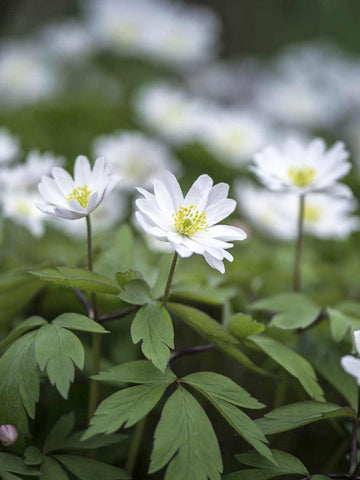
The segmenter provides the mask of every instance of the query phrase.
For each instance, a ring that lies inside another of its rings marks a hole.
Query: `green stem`
[[[92,367],[91,374],[95,375],[99,372],[101,353],[101,334],[93,334],[92,359]],[[90,379],[88,410],[88,419],[90,420],[94,413],[98,404],[99,392],[99,384],[94,379]],[[86,216],[87,232],[87,241],[88,263],[88,267],[89,271],[93,271],[93,259],[92,236],[92,232],[90,216]],[[92,294],[91,298],[92,300],[93,314],[92,316],[94,321],[98,321],[99,318],[96,294]]]
[[[136,464],[136,460],[139,452],[146,423],[146,417],[144,417],[136,426],[130,447],[127,462],[125,468],[126,473],[132,478],[134,471]]]
[[[299,292],[301,289],[301,261],[303,245],[303,230],[304,224],[305,202],[305,194],[299,196],[299,207],[297,227],[297,237],[295,251],[294,274],[293,287],[295,292]]]
[[[164,291],[163,302],[164,307],[166,307],[169,298],[170,290],[177,262],[178,258],[178,253],[176,252],[175,251],[174,255],[170,268],[168,277],[165,289]]]

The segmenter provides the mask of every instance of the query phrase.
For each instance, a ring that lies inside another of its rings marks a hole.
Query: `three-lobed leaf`
[[[160,303],[152,302],[142,307],[137,313],[131,325],[131,334],[132,340],[135,344],[141,341],[141,345],[142,351],[145,357],[152,361],[153,364],[162,371],[165,371],[167,365],[170,357],[170,348],[174,348],[174,332],[171,317],[167,311]]]

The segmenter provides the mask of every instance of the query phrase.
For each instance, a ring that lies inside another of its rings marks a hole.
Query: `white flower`
[[[228,184],[220,183],[214,186],[211,178],[207,175],[201,175],[192,186],[184,198],[176,178],[168,171],[163,177],[163,181],[153,180],[154,195],[141,188],[137,190],[144,196],[136,201],[137,210],[135,214],[140,225],[147,233],[163,241],[168,242],[181,257],[189,257],[194,253],[203,255],[208,264],[222,273],[225,271],[223,260],[233,261],[233,257],[227,250],[234,245],[229,241],[238,240],[243,240],[247,237],[244,231],[236,227],[225,225],[215,225],[220,221],[230,215],[236,209],[236,201],[227,198],[229,189]]]
[[[95,163],[93,170],[91,170],[89,160],[84,156],[79,156],[76,160],[74,168],[74,178],[65,170],[59,166],[52,169],[52,178],[43,175],[38,187],[40,193],[43,199],[46,203],[37,205],[39,209],[46,213],[68,219],[74,220],[87,216],[98,206],[119,180],[119,177],[115,175],[110,175],[110,169],[108,164],[105,164],[104,158],[98,158]]]
[[[33,102],[48,97],[55,92],[59,85],[59,75],[45,60],[43,50],[37,45],[29,41],[23,42],[8,42],[0,45],[0,103],[6,106],[15,106]]]
[[[356,379],[358,385],[360,386],[360,359],[355,357],[351,355],[347,355],[342,357],[341,361],[341,365],[344,371]],[[354,332],[354,339],[356,350],[360,356],[360,330]]]
[[[297,235],[297,227],[298,203],[293,195],[282,195],[257,188],[251,185],[238,183],[236,187],[237,198],[242,212],[255,226],[269,235],[284,240],[294,240]],[[337,198],[326,193],[306,196],[304,215],[304,233],[323,239],[345,239],[353,232],[360,229],[360,218],[353,215],[358,203],[354,199],[344,198]]]
[[[264,122],[245,111],[240,110],[215,107],[212,111],[206,112],[199,121],[199,138],[213,154],[217,156],[219,160],[237,166],[250,162],[252,155],[266,144],[270,135],[268,130]]]
[[[276,146],[268,146],[254,156],[254,165],[251,169],[263,184],[271,190],[294,193],[301,195],[313,192],[325,191],[336,187],[337,194],[351,195],[350,190],[344,185],[337,183],[339,179],[345,176],[352,167],[348,160],[349,155],[342,142],[337,142],[327,151],[325,142],[321,139],[314,139],[308,145],[294,139],[288,139],[280,148]]]
[[[101,136],[95,139],[93,149],[95,156],[102,156],[108,160],[112,165],[114,173],[118,173],[122,177],[121,188],[130,191],[136,186],[148,187],[151,183],[151,179],[155,178],[167,170],[174,172],[178,171],[178,163],[168,148],[163,144],[139,132],[133,131],[121,131],[108,135]]]
[[[199,127],[199,118],[203,118],[204,114],[206,110],[204,105],[191,97],[181,90],[167,84],[161,83],[143,87],[138,93],[135,99],[135,108],[141,122],[146,126],[170,142],[179,143],[190,141],[195,139],[198,133]]]
[[[17,429],[12,425],[6,424],[0,426],[0,442],[6,447],[14,445],[17,441],[18,435]]]
[[[10,133],[6,128],[0,128],[0,164],[8,163],[12,161],[19,155],[20,151],[20,144],[18,139],[12,135]]]
[[[2,213],[5,218],[9,218],[14,222],[25,227],[36,237],[43,236],[45,228],[44,223],[44,216],[35,205],[41,200],[37,192],[29,192],[25,190],[14,192],[10,191],[2,195]]]

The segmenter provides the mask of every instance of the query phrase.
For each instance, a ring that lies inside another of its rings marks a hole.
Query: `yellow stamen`
[[[175,213],[173,215],[176,230],[180,233],[190,237],[200,230],[204,230],[207,228],[206,217],[204,213],[200,213],[197,208],[193,205],[187,207],[179,207],[179,210]]]
[[[89,189],[87,185],[83,186],[85,187],[76,187],[66,198],[67,203],[71,200],[77,200],[80,205],[84,208],[87,206],[92,190]]]
[[[323,213],[321,208],[314,206],[309,205],[305,205],[304,218],[305,222],[312,223],[314,223],[318,222],[321,218]]]
[[[294,185],[298,187],[304,187],[308,186],[312,184],[315,176],[316,170],[311,168],[307,166],[297,168],[293,167],[289,168],[288,173],[289,176]]]

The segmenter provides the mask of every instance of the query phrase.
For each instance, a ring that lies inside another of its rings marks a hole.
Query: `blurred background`
[[[103,203],[94,218],[98,249],[106,248],[121,223],[127,220],[135,231],[139,269],[149,275],[165,247],[143,238],[133,220],[134,186],[149,187],[151,179],[167,168],[177,174],[186,188],[202,173],[208,173],[216,180],[231,183],[231,194],[240,204],[230,222],[244,226],[250,239],[235,249],[235,260],[224,277],[209,270],[200,257],[181,264],[177,281],[187,286],[188,301],[199,302],[189,287],[199,283],[213,293],[205,300],[209,313],[220,319],[222,302],[231,300],[235,311],[246,311],[248,304],[259,297],[290,290],[296,220],[296,205],[262,189],[248,171],[253,154],[269,144],[279,145],[290,136],[302,142],[320,135],[330,147],[337,140],[345,141],[354,168],[346,180],[355,198],[337,199],[323,195],[310,199],[304,223],[307,235],[304,263],[305,289],[325,305],[359,298],[360,279],[358,199],[360,195],[360,36],[359,31],[360,3],[356,0],[187,0],[79,0],[0,0],[0,202],[2,211],[0,265],[2,272],[42,263],[79,265],[84,259],[84,223],[47,218],[34,205],[41,200],[37,190],[38,181],[56,165],[71,167],[77,155],[86,153],[92,160],[101,154],[124,179],[109,201]],[[281,436],[273,445],[295,453],[311,468],[321,471],[341,470],[349,432],[335,431],[326,425]],[[212,351],[194,360],[179,360],[176,373],[183,374],[192,370],[210,369],[230,375],[266,404],[277,406],[286,400],[266,382],[251,375],[230,360]],[[30,311],[48,316],[77,308],[70,291],[59,301],[53,288],[39,298],[36,290],[17,293],[18,304],[9,306],[1,296],[1,328],[5,334],[30,298],[34,300]],[[114,327],[120,338],[107,350],[109,364],[135,358],[139,351],[129,341],[128,322]],[[222,445],[227,471],[236,468],[232,455],[246,448],[214,413],[210,412]],[[203,342],[196,334],[178,328],[177,347]],[[55,419],[49,408],[56,393],[47,391],[41,406],[47,414],[46,429]],[[72,407],[80,409],[85,387],[70,398]],[[286,401],[305,397],[295,382]],[[33,429],[41,436],[44,427],[38,420]],[[138,474],[143,476],[146,460],[139,462]],[[150,434],[144,447],[147,456],[152,444]],[[60,412],[69,408],[57,398]],[[315,444],[324,446],[314,455]],[[208,300],[217,291],[217,299]]]

